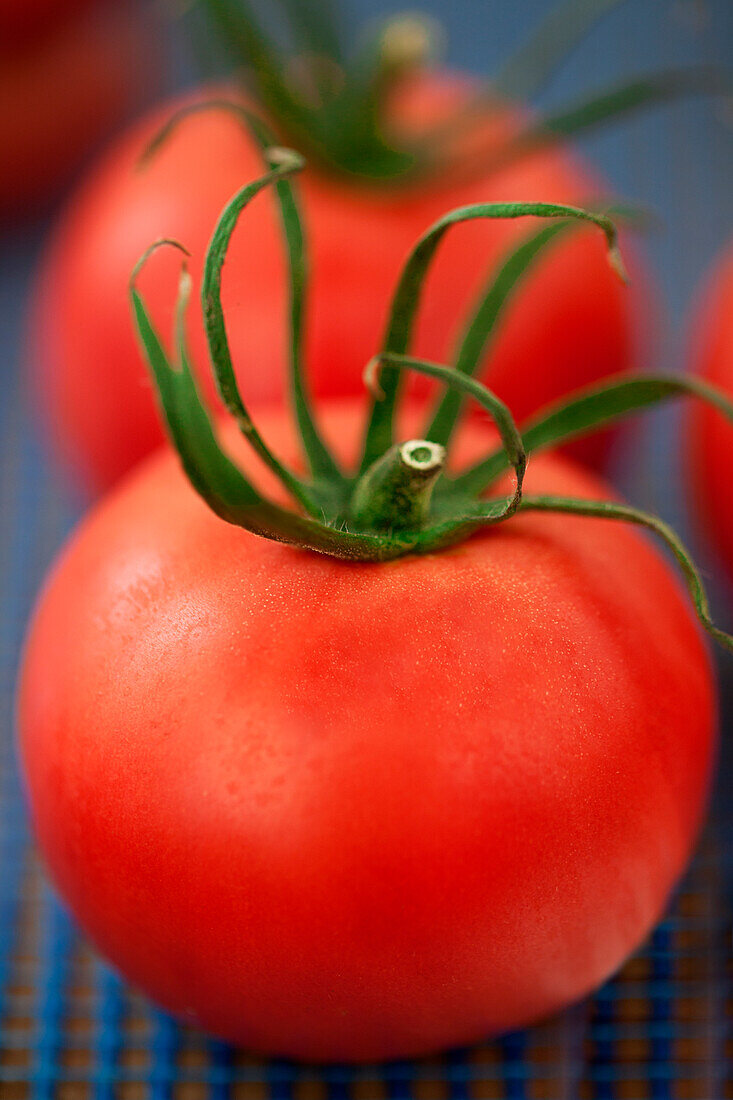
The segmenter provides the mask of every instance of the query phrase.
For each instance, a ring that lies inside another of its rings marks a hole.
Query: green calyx
[[[282,140],[295,146],[324,171],[375,185],[400,183],[444,173],[486,173],[540,146],[586,131],[629,112],[679,95],[725,91],[720,77],[708,69],[691,68],[644,75],[595,93],[550,114],[531,119],[501,148],[478,149],[469,162],[454,149],[456,138],[472,130],[479,134],[488,112],[507,102],[529,103],[597,21],[626,0],[562,0],[494,76],[479,84],[474,95],[447,119],[412,139],[390,126],[388,103],[391,93],[405,76],[425,68],[434,60],[442,38],[441,28],[429,17],[411,11],[374,22],[366,33],[357,36],[355,49],[345,48],[340,0],[273,0],[266,15],[255,0],[196,0],[208,24],[195,39],[207,41],[210,24],[244,80],[248,95],[267,116]]]
[[[140,260],[131,278],[130,297],[137,330],[172,442],[193,487],[220,518],[260,536],[347,561],[382,562],[410,554],[436,553],[488,527],[509,521],[517,512],[544,510],[632,522],[651,530],[666,543],[682,569],[700,621],[723,644],[733,649],[733,638],[713,626],[700,577],[685,548],[664,522],[630,507],[611,502],[524,495],[523,486],[528,454],[587,434],[624,416],[678,396],[692,395],[714,404],[733,424],[733,405],[722,392],[694,378],[658,375],[617,376],[574,394],[540,413],[520,432],[508,407],[475,377],[505,305],[533,263],[562,233],[583,230],[603,233],[611,267],[623,277],[614,224],[606,215],[561,204],[529,203],[475,204],[448,213],[425,232],[408,257],[393,297],[382,348],[365,369],[365,382],[373,398],[365,429],[361,460],[345,470],[328,447],[318,427],[302,368],[304,298],[307,281],[307,251],[291,177],[304,166],[301,156],[272,144],[272,136],[259,120],[241,115],[262,150],[267,170],[233,196],[219,219],[205,259],[202,293],[205,330],[219,395],[250,447],[278,479],[294,503],[290,509],[268,500],[222,449],[198,391],[186,345],[184,319],[191,288],[183,246],[174,241],[157,241]],[[242,211],[268,186],[276,192],[287,249],[289,278],[290,396],[308,473],[301,475],[278,460],[259,433],[238,389],[221,302],[221,278],[228,245]],[[469,317],[451,366],[411,357],[409,346],[423,286],[440,242],[453,226],[481,219],[528,217],[543,220],[506,257],[488,283]],[[152,250],[175,246],[183,255],[175,322],[173,357],[166,351],[136,286],[136,277]],[[499,445],[471,467],[448,476],[445,462],[467,398],[479,404],[496,425]],[[395,416],[402,378],[407,371],[437,380],[445,388],[419,438],[403,441],[395,439]],[[514,491],[496,496],[495,484],[510,472]]]

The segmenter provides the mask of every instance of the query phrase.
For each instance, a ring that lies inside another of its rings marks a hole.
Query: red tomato
[[[124,136],[103,159],[65,213],[45,261],[33,316],[34,352],[55,435],[65,455],[93,488],[105,487],[161,440],[161,431],[129,316],[126,286],[133,265],[152,240],[162,236],[178,238],[192,253],[192,274],[198,279],[206,246],[221,209],[239,187],[262,173],[262,158],[233,116],[209,112],[187,119],[145,169],[137,164],[142,149],[180,103],[167,103]],[[403,260],[421,232],[450,207],[482,200],[580,201],[599,189],[585,169],[565,148],[534,155],[472,183],[443,180],[441,185],[376,190],[336,181],[308,169],[299,182],[312,252],[308,365],[316,394],[324,396],[360,393],[362,367],[379,346],[389,298]],[[548,252],[521,288],[522,311],[511,308],[493,349],[488,380],[520,418],[572,388],[636,364],[633,315],[637,297],[623,288],[609,269],[600,234],[579,230]],[[228,256],[224,293],[233,351],[246,399],[271,401],[282,394],[285,354],[283,328],[284,301],[282,239],[270,194],[244,220]],[[504,248],[530,227],[527,221],[465,225],[448,236],[430,281],[416,339],[416,353],[447,360],[460,323]],[[443,117],[468,95],[466,80],[444,76],[413,85],[394,112],[414,131]],[[143,285],[154,319],[166,326],[176,277],[175,257],[167,256]],[[208,362],[198,309],[191,311],[189,332],[195,360],[204,375]],[[498,147],[517,128],[517,119],[505,111],[485,124]],[[585,457],[600,458],[598,437],[585,444]]]
[[[102,137],[132,103],[135,88],[139,86],[145,48],[137,21],[130,11],[83,14],[52,27],[47,34],[7,56],[0,56],[0,146],[7,169],[0,173],[0,219],[27,212],[60,187],[86,152]]]
[[[259,539],[216,518],[189,487],[171,453],[163,453],[130,478],[84,522],[46,585],[27,644],[20,697],[21,752],[37,836],[55,881],[87,933],[122,972],[175,1014],[257,1050],[309,1059],[366,1059],[414,1055],[524,1024],[583,995],[613,972],[650,930],[688,858],[704,804],[713,748],[714,706],[710,664],[689,606],[667,564],[641,535],[621,524],[569,516],[526,515],[448,551],[376,565],[348,564]],[[600,497],[607,487],[565,459],[533,457],[527,480],[529,491]],[[356,405],[333,406],[325,419],[326,434],[344,455],[343,439],[356,436]],[[293,434],[278,414],[262,424],[267,440],[292,459]],[[482,453],[487,435],[475,425],[462,436],[462,461]]]
[[[0,53],[6,54],[32,39],[40,39],[59,23],[72,17],[79,10],[90,5],[91,0],[0,0]]]
[[[733,469],[733,443],[729,426],[722,416],[706,405],[695,403],[692,424],[693,477],[694,501],[708,533],[720,552],[729,572],[733,577],[733,508],[730,503],[731,473]],[[703,293],[694,331],[694,367],[708,380],[733,395],[733,243],[731,243],[716,264]]]

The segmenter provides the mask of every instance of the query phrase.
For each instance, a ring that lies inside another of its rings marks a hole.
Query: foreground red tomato
[[[585,994],[613,971],[657,919],[689,855],[703,807],[713,748],[713,693],[709,663],[692,614],[669,568],[644,538],[621,524],[562,515],[525,515],[446,552],[377,564],[348,564],[259,539],[212,516],[166,452],[129,479],[81,527],[49,581],[27,643],[20,701],[21,752],[37,835],[56,884],[93,941],[128,977],[174,1013],[257,1050],[315,1059],[366,1059],[418,1054],[526,1023]],[[527,490],[602,498],[605,486],[558,457],[532,458]],[[356,408],[332,407],[324,424],[334,444],[357,435]],[[267,440],[292,459],[294,439],[279,416],[262,423]],[[458,458],[470,461],[485,449],[486,435],[475,426],[464,432]]]
[[[109,484],[163,438],[141,358],[130,328],[125,288],[133,265],[153,238],[167,236],[180,240],[192,253],[192,273],[197,280],[211,230],[223,205],[243,183],[261,173],[261,156],[234,117],[210,112],[186,119],[144,169],[136,163],[147,143],[179,104],[169,102],[122,138],[93,173],[64,216],[46,259],[32,319],[33,353],[56,438],[67,459],[95,489]],[[584,168],[564,149],[533,155],[479,179],[377,189],[340,182],[308,169],[299,183],[312,254],[308,367],[317,395],[359,394],[364,364],[379,347],[389,295],[406,252],[422,231],[449,207],[484,200],[582,201],[598,190]],[[553,246],[521,287],[522,313],[511,308],[492,351],[489,381],[520,419],[572,388],[635,364],[633,311],[640,295],[626,293],[607,266],[602,242],[594,232],[579,231]],[[229,253],[225,295],[231,343],[245,399],[274,399],[282,394],[285,354],[282,320],[285,311],[282,248],[272,198],[268,194],[246,218]],[[528,229],[526,222],[462,226],[446,240],[430,281],[416,339],[416,351],[447,360],[460,323],[505,247]],[[394,110],[413,133],[453,111],[468,96],[467,82],[445,76],[411,85]],[[162,256],[144,286],[153,317],[167,329],[171,281],[165,278],[166,263],[174,281],[176,258]],[[208,363],[198,310],[191,310],[189,332],[196,364],[204,376]],[[498,147],[518,124],[505,112],[491,115],[485,126]],[[598,458],[602,447],[597,438],[584,444],[584,457]]]
[[[731,474],[733,470],[733,440],[728,426],[718,412],[706,406],[695,406],[692,424],[694,503],[710,537],[719,550],[728,569],[729,576],[733,576],[733,507],[731,503]],[[729,245],[719,260],[706,285],[695,325],[693,367],[711,382],[733,395],[733,245]]]
[[[133,103],[145,67],[146,48],[137,15],[123,5],[121,10],[84,13],[67,19],[6,57],[0,52],[0,146],[5,167],[0,174],[0,220],[31,211],[66,183],[78,163]]]

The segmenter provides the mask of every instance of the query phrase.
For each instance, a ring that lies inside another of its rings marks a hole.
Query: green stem
[[[433,224],[418,241],[408,257],[393,297],[382,350],[387,354],[403,354],[408,350],[427,273],[441,241],[450,227],[474,220],[503,218],[512,219],[528,216],[552,218],[574,218],[592,223],[602,230],[607,240],[609,261],[622,278],[626,277],[617,243],[617,232],[614,223],[606,217],[569,205],[534,202],[521,203],[484,203],[461,207],[450,212]],[[384,400],[374,403],[366,433],[361,468],[362,473],[393,444],[394,413],[398,394],[398,373],[387,369],[383,375]]]
[[[502,441],[504,458],[514,470],[516,481],[515,493],[507,506],[507,515],[515,511],[521,499],[523,481],[526,468],[526,455],[521,436],[508,407],[490,390],[483,384],[444,365],[408,356],[384,353],[371,360],[364,372],[365,382],[377,401],[383,399],[383,391],[378,387],[377,376],[380,366],[397,371],[409,370],[438,380],[461,393],[475,399],[490,415],[498,428]]]
[[[355,487],[350,514],[360,528],[370,530],[407,530],[418,531],[424,527],[428,519],[433,488],[443,469],[445,458],[444,448],[427,440],[411,440],[402,444],[397,444],[378,460],[358,481]]]

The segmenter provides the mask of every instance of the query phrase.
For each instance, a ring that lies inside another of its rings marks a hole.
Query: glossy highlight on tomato
[[[587,993],[616,969],[656,921],[689,856],[703,810],[714,745],[715,708],[710,663],[692,614],[669,567],[643,536],[621,524],[567,515],[524,514],[444,552],[379,564],[347,563],[257,538],[216,518],[193,492],[170,452],[155,456],[92,512],[66,548],[39,601],[26,646],[20,694],[20,748],[35,829],[51,875],[87,934],[127,977],[175,1014],[255,1050],[307,1059],[370,1059],[417,1055],[526,1024]],[[559,456],[537,455],[527,469],[527,491],[603,499],[609,489]],[[344,460],[347,438],[356,439],[364,410],[350,402],[322,406],[324,433]],[[285,461],[296,458],[296,441],[282,414],[273,412],[259,427]],[[228,428],[224,442],[273,499],[283,492]],[[474,462],[494,437],[471,422],[461,433],[456,463]],[[399,434],[409,438],[419,420],[409,413]]]
[[[235,93],[210,88],[162,106],[115,142],[65,212],[44,261],[31,318],[31,362],[58,447],[89,487],[98,490],[110,484],[163,438],[142,360],[130,328],[125,291],[132,266],[153,238],[167,236],[181,241],[192,254],[191,273],[197,282],[211,229],[222,206],[244,181],[261,171],[261,154],[238,121],[228,113],[213,110],[187,117],[143,166],[138,162],[143,150],[175,110],[188,102]],[[391,285],[414,239],[451,205],[492,200],[584,201],[602,189],[587,168],[565,147],[535,152],[495,170],[462,180],[460,172],[428,182],[378,187],[328,176],[313,164],[298,181],[312,255],[307,338],[308,369],[317,397],[360,394],[363,366],[379,347]],[[523,282],[521,312],[510,305],[492,349],[486,379],[521,419],[571,389],[638,364],[640,317],[649,315],[645,292],[635,270],[633,293],[625,293],[606,264],[602,242],[594,235],[578,231],[555,245]],[[282,324],[285,308],[284,266],[275,208],[268,194],[249,213],[229,254],[226,305],[234,359],[245,399],[261,404],[281,399],[285,380],[285,345]],[[445,243],[430,278],[414,349],[447,361],[467,310],[505,250],[528,228],[513,222],[462,226]],[[471,96],[474,85],[465,78],[445,73],[408,81],[392,104],[393,121],[413,136],[450,115]],[[175,259],[161,256],[144,287],[155,322],[167,330],[170,319],[170,278],[175,278]],[[479,135],[499,148],[517,131],[523,113],[494,105]],[[192,310],[188,325],[193,357],[207,395],[212,398],[199,311]],[[602,436],[578,444],[583,458],[598,463],[606,449]]]

